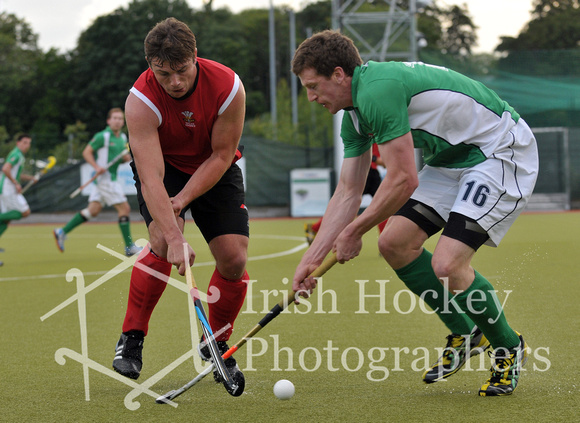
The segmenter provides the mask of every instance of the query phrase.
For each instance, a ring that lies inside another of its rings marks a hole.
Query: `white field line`
[[[305,241],[300,244],[290,249],[274,253],[250,257],[249,256],[248,261],[256,261],[267,260],[294,254],[295,253],[307,248],[309,246]],[[62,274],[47,274],[9,277],[0,277],[0,282],[15,282],[28,280],[51,279],[62,279],[66,277],[66,273]],[[252,235],[250,239],[269,239],[276,240],[299,241],[304,241],[304,237],[292,236],[270,235]],[[193,267],[203,267],[216,265],[214,260],[194,263]],[[111,270],[104,270],[102,271],[83,272],[84,276],[100,276],[105,274]],[[130,272],[133,268],[129,267],[119,272],[117,272],[118,274]]]

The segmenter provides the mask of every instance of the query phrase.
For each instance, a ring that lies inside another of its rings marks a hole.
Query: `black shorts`
[[[370,194],[372,197],[376,193],[382,181],[380,173],[377,169],[370,168],[366,181],[364,190],[362,194]]]
[[[185,218],[185,213],[190,210],[191,215],[207,243],[217,236],[228,234],[237,234],[249,237],[249,220],[248,213],[245,203],[245,197],[242,174],[240,169],[236,164],[232,164],[215,186],[207,192],[187,205],[180,213],[180,217]],[[165,163],[164,185],[168,195],[172,197],[178,194],[190,179],[191,175],[181,171],[169,164]],[[153,220],[148,210],[141,191],[141,184],[133,161],[131,165],[133,171],[140,212],[148,226]]]
[[[488,234],[479,226],[475,220],[455,212],[451,212],[447,223],[432,207],[413,199],[411,199],[394,214],[404,216],[416,224],[430,237],[438,232],[444,227],[442,235],[455,239],[471,247],[476,251],[489,239]]]

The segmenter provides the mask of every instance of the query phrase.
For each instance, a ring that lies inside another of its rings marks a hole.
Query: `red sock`
[[[379,233],[383,233],[382,232],[384,229],[387,223],[388,219],[387,219],[382,222],[378,224],[378,227]]]
[[[319,230],[322,222],[322,218],[320,218],[317,222],[312,225],[312,230],[317,233]]]
[[[148,324],[152,313],[159,299],[166,288],[172,265],[164,259],[159,257],[150,251],[149,245],[147,251],[139,257],[132,270],[127,310],[122,330],[125,332],[132,330],[138,330],[143,331],[147,336],[148,328]],[[154,273],[153,276],[145,270],[138,268],[144,266]]]
[[[230,337],[233,330],[234,322],[242,306],[245,299],[249,277],[246,270],[241,279],[235,280],[225,279],[216,268],[209,283],[208,294],[210,297],[208,306],[209,316],[208,316],[210,325],[217,341],[227,341]],[[216,302],[211,302],[211,295],[215,292],[219,292],[219,298]],[[220,333],[221,329],[230,325],[227,329]]]

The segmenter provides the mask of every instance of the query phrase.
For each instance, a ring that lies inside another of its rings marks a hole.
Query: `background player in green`
[[[389,222],[379,238],[379,251],[403,282],[432,308],[451,332],[445,351],[439,360],[422,375],[426,383],[436,382],[457,372],[469,357],[483,351],[490,343],[493,348],[491,376],[478,391],[481,396],[510,395],[516,388],[521,368],[527,358],[527,346],[522,337],[509,326],[491,283],[471,267],[471,259],[482,244],[497,246],[532,194],[538,171],[538,157],[535,139],[529,127],[510,106],[482,84],[450,70],[421,63],[371,62],[363,65],[358,50],[349,38],[334,31],[323,31],[304,41],[296,51],[291,68],[306,89],[309,100],[317,102],[334,114],[345,109],[341,130],[345,153],[338,186],[327,208],[320,231],[298,265],[292,288],[306,297],[316,285],[315,279],[305,277],[316,268],[332,248],[341,263],[357,256],[362,248],[362,236],[374,226],[389,217]],[[355,219],[371,157],[371,143],[377,143],[388,173],[365,211]],[[417,174],[413,147],[423,148],[425,167]],[[443,229],[433,254],[423,248],[424,241]]]
[[[28,134],[22,134],[17,137],[16,145],[8,155],[5,161],[0,174],[0,236],[4,233],[7,228],[10,221],[24,218],[30,215],[30,209],[26,200],[21,193],[22,189],[21,182],[26,181],[35,180],[34,176],[22,173],[22,169],[25,161],[25,154],[29,151],[32,140]],[[0,267],[4,263],[0,261]]]
[[[127,136],[121,131],[125,123],[124,112],[119,108],[114,108],[108,111],[106,129],[97,133],[82,152],[85,161],[91,165],[99,176],[95,181],[92,192],[89,197],[89,203],[87,207],[74,215],[72,219],[62,228],[57,228],[53,231],[59,251],[64,252],[64,242],[68,233],[81,224],[97,216],[102,210],[104,205],[112,206],[117,210],[119,226],[125,246],[125,255],[130,256],[139,252],[141,248],[136,246],[133,242],[130,229],[130,206],[120,184],[117,180],[117,171],[120,161],[112,165],[106,170],[107,164],[124,151],[127,147]],[[128,162],[132,157],[128,154],[123,157],[123,161]]]

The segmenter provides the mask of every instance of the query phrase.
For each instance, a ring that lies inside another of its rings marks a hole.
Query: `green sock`
[[[437,314],[442,321],[453,334],[469,334],[475,325],[464,313],[460,313],[455,307],[449,305],[445,298],[450,299],[454,296],[446,291],[441,282],[434,273],[431,263],[432,254],[424,248],[423,251],[419,257],[409,264],[395,271],[397,275],[406,285],[411,291],[423,299]]]
[[[4,233],[8,226],[8,223],[4,221],[0,221],[0,236]]]
[[[79,212],[77,212],[69,222],[63,227],[63,232],[68,233],[78,226],[87,221],[87,219]]]
[[[126,247],[129,247],[133,245],[133,241],[131,236],[130,227],[130,222],[128,217],[127,216],[123,216],[119,218],[119,226],[125,243]]]
[[[501,307],[501,305],[493,287],[489,281],[477,272],[475,272],[475,279],[469,288],[465,291],[455,296],[455,300],[461,308],[481,330],[489,341],[494,349],[501,347],[506,348],[511,348],[519,344],[519,337],[509,325]]]
[[[7,223],[8,222],[12,220],[18,220],[22,218],[22,214],[20,211],[16,210],[13,210],[0,214],[0,221]]]

